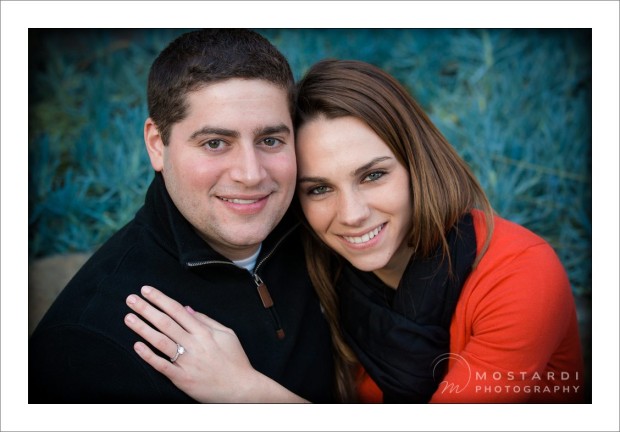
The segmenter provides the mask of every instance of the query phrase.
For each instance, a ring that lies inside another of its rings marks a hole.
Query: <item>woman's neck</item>
[[[391,288],[395,290],[398,288],[401,279],[412,255],[413,255],[414,249],[403,244],[394,255],[386,266],[373,272],[380,280]]]

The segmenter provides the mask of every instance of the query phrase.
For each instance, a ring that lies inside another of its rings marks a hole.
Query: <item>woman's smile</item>
[[[342,238],[349,244],[353,246],[364,247],[364,248],[374,246],[379,240],[379,235],[382,231],[386,224],[384,223],[377,227],[368,231],[361,235],[341,235]],[[372,242],[371,240],[376,240]]]

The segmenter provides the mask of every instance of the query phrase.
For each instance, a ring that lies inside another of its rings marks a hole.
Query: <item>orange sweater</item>
[[[464,403],[581,402],[583,398],[583,364],[575,305],[569,282],[564,269],[552,248],[544,240],[525,228],[495,216],[495,226],[491,243],[484,257],[465,282],[450,327],[450,351],[442,361],[448,361],[448,371],[431,399],[431,403]],[[382,392],[363,370],[359,392],[362,403],[382,402]],[[479,252],[484,242],[487,227],[482,212],[474,211],[474,222]]]

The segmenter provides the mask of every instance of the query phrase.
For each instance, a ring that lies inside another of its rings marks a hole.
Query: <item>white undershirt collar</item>
[[[257,259],[261,250],[262,244],[260,244],[259,247],[255,253],[251,256],[247,258],[240,260],[233,260],[233,263],[239,267],[247,269],[250,273],[252,273],[255,267]]]

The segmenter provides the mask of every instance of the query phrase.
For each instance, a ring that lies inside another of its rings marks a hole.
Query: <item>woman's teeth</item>
[[[358,244],[367,242],[371,239],[375,237],[381,231],[384,226],[384,224],[382,224],[382,225],[371,231],[361,236],[357,237],[355,237],[343,236],[344,239],[351,243]]]

